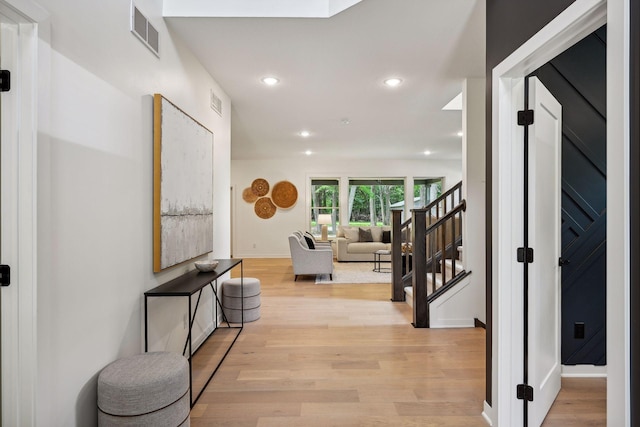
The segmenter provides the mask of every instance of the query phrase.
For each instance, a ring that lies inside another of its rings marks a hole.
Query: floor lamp
[[[327,225],[332,223],[331,214],[319,214],[318,217],[317,223],[321,225],[322,225],[321,232],[321,240],[323,241],[327,241],[328,239],[328,229]]]

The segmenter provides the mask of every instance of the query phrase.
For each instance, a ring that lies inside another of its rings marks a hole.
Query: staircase
[[[442,287],[443,282],[450,283],[453,278],[457,279],[466,272],[462,262],[461,254],[462,246],[457,247],[458,254],[456,259],[449,258],[445,258],[444,263],[444,269],[445,273],[443,281],[441,272],[438,272],[438,268],[442,269],[442,265],[438,263],[435,269],[430,268],[431,262],[427,260],[427,274],[426,278],[427,288],[427,297]],[[410,296],[413,296],[412,279],[412,266],[407,267],[403,265],[402,269],[403,273],[402,287],[406,297],[400,299],[400,301],[407,301],[408,304],[413,305]],[[403,263],[406,259],[406,254],[403,254]],[[434,288],[433,283],[436,284]]]
[[[422,328],[429,327],[467,326],[463,320],[465,308],[469,305],[464,303],[464,292],[470,282],[468,277],[471,272],[466,271],[462,262],[462,215],[466,208],[466,201],[461,199],[462,181],[424,208],[412,210],[412,217],[404,223],[400,222],[402,211],[393,211],[392,246],[392,301],[405,301],[413,307],[413,326]]]
[[[455,277],[460,277],[461,274],[465,272],[465,270],[460,259],[455,263],[455,267],[452,259],[445,259],[445,282],[450,282]],[[442,273],[436,273],[432,276],[431,274],[427,274],[427,295],[428,297],[433,293],[432,289],[439,290],[442,286],[443,281],[442,277]],[[405,301],[411,306],[413,306],[413,286],[410,284],[404,287]],[[459,252],[460,254],[462,246],[458,246]],[[435,287],[432,286],[435,279]]]

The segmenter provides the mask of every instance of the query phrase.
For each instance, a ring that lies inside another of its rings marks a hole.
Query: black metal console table
[[[211,272],[200,272],[196,270],[187,273],[144,293],[145,299],[144,307],[145,315],[145,352],[148,352],[148,297],[188,297],[189,322],[188,333],[183,352],[183,356],[188,347],[189,374],[191,406],[193,406],[213,377],[235,343],[244,325],[244,285],[243,280],[244,276],[242,259],[220,259],[217,267]],[[214,329],[207,337],[205,341],[218,330],[218,307],[222,307],[216,290],[218,278],[230,271],[239,265],[241,270],[241,286],[242,316],[240,326],[231,326],[222,309],[222,316],[228,328],[238,330],[235,337],[198,394],[193,399],[193,372],[192,329],[198,308],[202,291],[205,287],[210,286],[214,297]],[[198,293],[198,297],[192,314],[192,303],[191,296]]]

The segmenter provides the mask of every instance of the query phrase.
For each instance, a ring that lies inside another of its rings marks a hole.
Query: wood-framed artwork
[[[154,94],[154,172],[153,223],[153,271],[158,272],[212,251],[213,243],[213,133],[160,94]]]

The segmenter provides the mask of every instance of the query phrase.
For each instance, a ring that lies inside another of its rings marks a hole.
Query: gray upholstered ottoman
[[[119,359],[105,367],[98,376],[97,396],[98,402],[98,425],[104,427],[110,426],[169,427],[186,427],[190,425],[189,365],[187,359],[177,353],[165,352],[152,352]]]
[[[229,322],[234,323],[240,323],[242,320],[242,307],[244,307],[244,322],[251,322],[260,318],[260,307],[261,303],[260,296],[261,292],[260,287],[260,282],[257,278],[244,277],[244,289],[241,291],[241,279],[237,278],[225,280],[222,285],[223,300],[222,298],[223,310]]]

